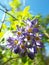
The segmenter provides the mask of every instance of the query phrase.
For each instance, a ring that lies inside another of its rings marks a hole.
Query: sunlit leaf
[[[5,32],[0,32],[0,38],[3,37],[4,33]]]

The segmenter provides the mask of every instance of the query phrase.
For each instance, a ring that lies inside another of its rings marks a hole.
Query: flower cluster
[[[8,43],[7,45],[13,52],[17,54],[17,53],[21,56],[26,56],[26,55],[31,59],[33,59],[38,50],[39,49],[43,48],[43,44],[41,40],[43,35],[39,33],[39,29],[38,20],[37,19],[31,20],[27,19],[29,20],[23,21],[27,24],[26,25],[25,27],[20,27],[22,28],[18,27],[17,31],[14,32],[15,37],[10,37],[7,39]]]

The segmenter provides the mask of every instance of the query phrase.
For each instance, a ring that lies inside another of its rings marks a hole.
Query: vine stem
[[[7,12],[8,10],[4,5],[0,3],[0,7],[1,5]]]
[[[4,10],[0,8],[0,10],[4,12],[12,17],[16,20],[19,20],[17,19],[13,16],[13,15],[8,12],[9,11],[4,5],[0,3],[0,6],[4,8],[6,10]]]
[[[19,20],[17,19],[13,16],[13,15],[8,12],[3,10],[3,9],[0,8],[0,10],[4,12],[12,17],[16,20]]]

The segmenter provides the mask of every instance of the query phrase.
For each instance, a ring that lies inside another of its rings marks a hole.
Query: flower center
[[[25,47],[22,43],[20,46],[23,50]]]
[[[27,40],[30,40],[31,39],[29,35],[27,36]]]
[[[35,37],[35,40],[40,40],[39,37]]]
[[[28,31],[30,34],[32,32],[32,28],[29,28]]]
[[[15,39],[14,44],[18,44],[18,40],[16,40]]]
[[[17,32],[17,33],[20,37],[21,33],[21,32]]]

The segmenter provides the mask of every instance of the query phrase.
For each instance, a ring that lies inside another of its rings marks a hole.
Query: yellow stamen
[[[18,40],[15,40],[14,43],[17,44],[18,44]]]
[[[28,31],[30,34],[32,32],[32,28],[29,28]]]
[[[28,40],[30,40],[30,36],[28,34],[27,39]]]
[[[20,37],[21,33],[21,32],[17,32],[17,33]]]
[[[39,37],[35,37],[35,40],[40,40]]]
[[[25,47],[22,43],[20,46],[23,50]]]

